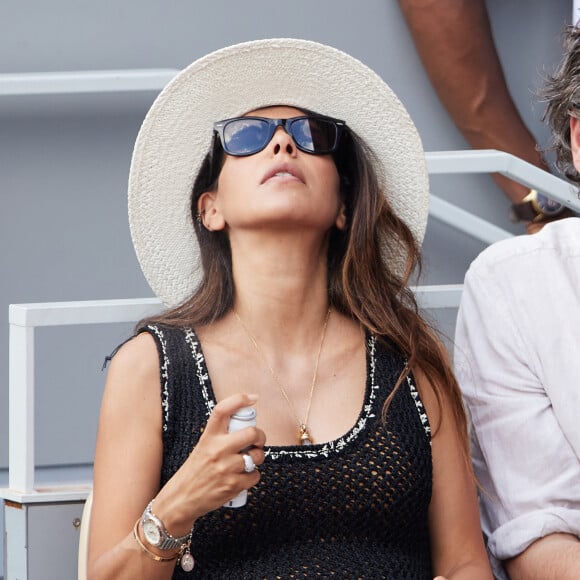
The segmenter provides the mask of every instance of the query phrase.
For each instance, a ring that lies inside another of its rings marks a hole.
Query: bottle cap
[[[254,407],[244,407],[237,410],[231,417],[239,420],[248,421],[254,419],[256,416],[256,411]]]

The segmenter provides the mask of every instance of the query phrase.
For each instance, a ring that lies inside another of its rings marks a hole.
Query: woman
[[[171,309],[139,324],[137,335],[121,347],[111,363],[103,400],[95,460],[93,516],[91,520],[89,566],[92,578],[294,578],[315,576],[349,578],[491,578],[483,546],[460,395],[442,347],[419,315],[407,282],[416,265],[427,216],[428,185],[420,139],[402,105],[377,75],[348,55],[317,43],[285,39],[252,42],[224,49],[195,62],[172,81],[155,102],[140,131],[132,162],[128,199],[132,235],[141,266],[154,291]],[[246,406],[257,409],[257,425],[228,434],[230,417]],[[237,509],[222,506],[247,489],[247,504]]]

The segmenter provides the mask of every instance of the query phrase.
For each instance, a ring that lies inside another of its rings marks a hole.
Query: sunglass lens
[[[259,119],[251,119],[236,119],[226,124],[223,131],[223,143],[224,149],[228,154],[240,156],[249,155],[253,154],[263,149],[269,140],[270,134],[270,129],[268,123]]]
[[[298,119],[292,123],[292,136],[299,147],[306,151],[313,153],[326,153],[332,151],[336,145],[337,135],[337,127],[333,122],[319,118],[312,117],[308,118]]]

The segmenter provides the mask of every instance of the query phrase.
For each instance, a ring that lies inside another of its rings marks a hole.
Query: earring
[[[197,222],[201,226],[205,227],[205,229],[211,232],[213,231],[211,227],[206,224],[203,219],[206,213],[205,209],[202,210],[196,214],[195,218]]]
[[[205,225],[203,221],[203,217],[205,216],[206,211],[205,209],[201,209],[196,215],[195,218],[198,224],[202,224]]]

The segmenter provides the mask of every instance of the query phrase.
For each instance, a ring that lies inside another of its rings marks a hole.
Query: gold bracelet
[[[139,518],[134,525],[133,531],[133,535],[137,544],[146,555],[152,559],[158,562],[167,562],[171,561],[176,560],[181,553],[182,552],[182,548],[174,555],[170,557],[166,557],[160,556],[149,550],[143,543],[139,537],[138,531],[138,527],[140,520]]]

